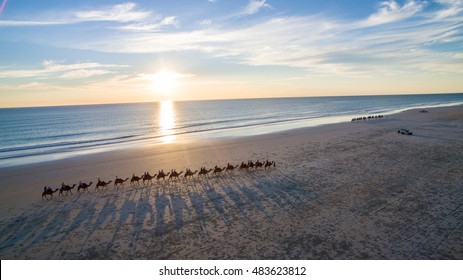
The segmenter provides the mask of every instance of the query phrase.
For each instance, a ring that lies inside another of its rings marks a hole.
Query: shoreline
[[[277,137],[281,134],[285,134],[295,132],[299,130],[308,130],[326,126],[346,125],[352,122],[351,115],[334,117],[336,119],[343,119],[335,122],[321,122],[313,121],[313,123],[318,123],[309,126],[295,127],[286,129],[268,130],[270,132],[255,133],[250,135],[230,134],[226,136],[213,136],[208,139],[200,137],[181,138],[181,139],[163,142],[151,142],[151,138],[147,139],[138,140],[128,143],[119,143],[111,144],[107,147],[103,147],[100,149],[82,149],[82,151],[66,152],[72,154],[67,156],[60,156],[59,152],[55,155],[59,159],[53,159],[37,161],[30,163],[0,166],[0,172],[4,169],[10,169],[32,167],[37,165],[50,164],[60,161],[65,161],[93,156],[98,157],[110,153],[115,153],[129,151],[136,151],[159,147],[163,148],[167,146],[177,146],[191,145],[196,146],[201,141],[211,142],[215,144],[225,142],[233,142],[237,140],[256,137],[267,137],[271,138],[273,134]],[[385,119],[413,110],[441,108],[463,108],[463,103],[456,105],[439,105],[428,107],[415,107],[408,109],[399,110],[398,112],[389,111],[382,113],[372,115],[383,115]],[[238,128],[238,130],[245,129],[253,130],[255,127],[248,127],[244,128]],[[56,154],[41,154],[36,156],[52,156]],[[291,121],[298,124],[304,121]],[[156,139],[165,137],[167,136],[156,136]],[[266,131],[266,125],[262,125],[264,128]],[[373,119],[365,121],[375,121]],[[364,122],[362,120],[355,122]]]
[[[4,192],[1,200],[0,253],[3,259],[60,259],[101,258],[105,259],[158,258],[191,259],[206,258],[243,259],[252,258],[367,259],[462,258],[463,219],[461,187],[463,175],[458,169],[463,163],[463,106],[429,108],[429,113],[420,113],[415,109],[391,115],[387,118],[300,128],[255,136],[182,142],[98,153],[36,164],[0,168],[0,181]],[[143,188],[126,186],[117,190],[111,185],[108,190],[98,192],[92,186],[91,193],[41,200],[40,195],[44,185],[58,186],[63,181],[67,184],[95,181],[98,177],[105,181],[129,177],[134,173],[139,176],[145,172],[156,173],[160,169],[195,170],[202,166],[209,168],[250,160],[263,160],[267,159],[278,162],[275,170],[257,171],[174,184],[157,183]],[[71,232],[87,240],[83,246],[58,238]],[[396,129],[403,126],[412,130],[414,136],[397,135]],[[275,224],[282,228],[264,236]],[[54,239],[53,248],[48,248],[46,238]],[[426,248],[434,244],[443,251]],[[53,216],[40,217],[40,210]],[[402,244],[396,244],[392,237],[399,238]],[[55,216],[54,210],[64,214]],[[12,242],[8,239],[17,233]],[[178,242],[184,246],[178,250]],[[418,217],[409,217],[414,212]],[[209,244],[212,239],[218,244]]]
[[[351,119],[360,115],[346,115],[342,116],[326,116],[307,119],[296,119],[288,121],[278,121],[278,122],[228,128],[223,128],[210,131],[175,133],[166,135],[146,136],[146,135],[139,139],[87,147],[74,148],[57,152],[45,152],[28,155],[23,155],[0,160],[0,169],[5,168],[26,165],[33,163],[40,164],[58,160],[108,152],[115,152],[128,149],[161,145],[171,142],[171,138],[176,139],[175,142],[193,142],[211,138],[220,141],[223,139],[233,139],[242,137],[255,136],[278,133],[297,129],[301,129],[341,123],[347,123]],[[440,104],[428,106],[414,106],[402,109],[390,110],[384,110],[376,112],[365,112],[365,115],[380,115],[391,116],[405,111],[423,108],[435,108],[463,106],[463,104],[457,103]]]

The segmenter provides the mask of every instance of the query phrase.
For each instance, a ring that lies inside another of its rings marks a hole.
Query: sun
[[[155,91],[164,95],[169,95],[175,93],[178,89],[180,85],[180,77],[181,75],[175,72],[169,71],[161,71],[153,75],[153,88]]]

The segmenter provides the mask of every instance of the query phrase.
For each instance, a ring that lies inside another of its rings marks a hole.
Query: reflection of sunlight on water
[[[160,101],[160,106],[159,123],[160,127],[161,141],[165,143],[170,143],[174,141],[176,137],[175,136],[175,129],[174,131],[175,123],[175,114],[172,101],[162,101],[161,103]]]

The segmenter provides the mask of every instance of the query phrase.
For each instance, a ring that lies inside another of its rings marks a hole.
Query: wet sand
[[[197,142],[191,141],[120,150],[42,163],[0,169],[1,200],[0,253],[1,259],[463,259],[463,106],[428,109],[429,113],[421,113],[416,109],[378,119],[305,128],[264,135]],[[227,174],[174,182],[157,182],[144,186],[132,186],[127,181],[124,187],[115,188],[112,182],[107,189],[96,190],[94,186],[98,177],[105,181],[140,175],[147,171],[154,175],[160,169],[195,170],[203,166],[210,168],[250,160],[267,160],[276,160],[276,167],[267,170],[237,171]],[[80,181],[95,182],[88,192],[60,197],[56,192],[51,199],[41,199],[43,185],[59,186],[62,181],[71,185]],[[398,135],[396,130],[403,127],[412,130],[413,136]]]

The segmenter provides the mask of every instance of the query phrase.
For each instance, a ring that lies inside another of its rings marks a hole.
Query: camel
[[[145,184],[145,181],[149,181],[152,185],[152,179],[156,178],[157,175],[156,174],[153,176],[150,175],[149,172],[144,172],[146,173],[142,176],[143,180],[143,184]]]
[[[130,179],[128,178],[127,178],[124,180],[120,178],[117,178],[117,175],[114,183],[114,187],[117,187],[119,185],[123,186],[124,182],[125,182]]]
[[[42,200],[45,196],[45,199],[49,194],[51,200],[52,196],[53,198],[53,193],[57,192],[59,190],[58,188],[53,191],[50,187],[46,188],[45,186],[43,193],[42,194]]]
[[[226,169],[227,173],[228,172],[235,170],[237,167],[238,169],[238,165],[234,166],[229,163],[228,162]]]
[[[227,168],[225,167],[221,168],[217,166],[215,166],[214,169],[213,173],[216,174],[221,174],[222,172],[223,171]]]
[[[171,172],[170,177],[169,175],[169,180],[178,179],[179,177],[183,172],[182,170],[179,174],[174,168]]]
[[[157,175],[157,180],[163,179],[163,180],[171,174],[171,172],[168,172],[166,175],[163,170],[160,170]]]
[[[131,185],[135,185],[134,184],[136,181],[137,185],[139,185],[139,181],[141,180],[143,176],[141,177],[135,176],[135,175],[134,173],[131,179]]]
[[[98,181],[96,185],[95,189],[98,189],[99,191],[99,187],[100,187],[104,188],[103,187],[107,188],[107,187],[112,181],[111,179],[109,182],[101,181],[99,177],[98,180]]]
[[[267,168],[268,167],[272,167],[272,165],[275,169],[276,165],[275,161],[271,161],[271,162],[267,160],[266,161],[264,167],[266,170]]]
[[[241,169],[239,170],[248,170],[249,166],[243,162],[242,162],[239,168]]]
[[[252,160],[249,160],[247,166],[250,168],[254,168],[255,166],[255,165]]]
[[[62,186],[59,190],[59,195],[62,196],[64,191],[66,192],[66,197],[70,191],[71,195],[73,194],[72,191],[73,188],[75,188],[76,184],[72,184],[74,185],[71,187],[68,185],[62,185]]]
[[[208,173],[212,171],[214,169],[209,169],[208,171],[205,167],[201,167],[201,168],[198,174],[198,178],[200,176],[206,177]]]
[[[185,178],[191,178],[189,177],[193,178],[193,174],[194,176],[198,171],[199,170],[195,170],[193,173],[190,169],[186,169],[186,171],[184,177]]]
[[[264,167],[264,163],[259,161],[258,159],[255,164],[255,169],[262,168]]]
[[[94,183],[92,182],[88,183],[90,184],[83,183],[79,185],[77,190],[80,194],[80,189],[83,189],[83,191],[87,191],[88,193],[88,188]]]

